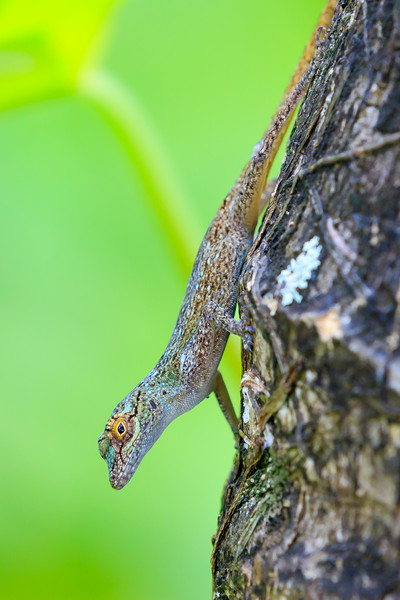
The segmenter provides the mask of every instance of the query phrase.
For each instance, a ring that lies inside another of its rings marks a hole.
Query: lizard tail
[[[329,0],[324,8],[285,91],[280,104],[269,127],[260,142],[256,145],[253,155],[243,170],[233,190],[238,193],[235,205],[235,217],[240,221],[244,220],[247,228],[253,233],[259,214],[260,200],[272,165],[284,137],[287,131],[298,103],[303,95],[314,71],[314,67],[310,64],[315,54],[318,37],[318,33],[321,27],[325,28],[329,27],[338,0]],[[235,192],[231,196],[236,197]]]

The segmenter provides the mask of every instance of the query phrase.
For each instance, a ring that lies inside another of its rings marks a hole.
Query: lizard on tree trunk
[[[239,306],[250,313],[255,332],[253,349],[243,353],[242,404],[242,427],[247,440],[242,440],[233,471],[226,486],[212,557],[214,600],[291,599],[376,599],[395,600],[400,598],[400,233],[400,9],[398,0],[340,0],[318,65],[297,118],[280,176],[258,235],[246,261],[239,285]]]

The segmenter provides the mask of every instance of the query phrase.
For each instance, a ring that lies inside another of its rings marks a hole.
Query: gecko
[[[110,483],[114,489],[120,490],[128,483],[145,455],[172,421],[198,404],[213,392],[237,439],[240,432],[237,418],[218,366],[230,333],[241,336],[246,348],[251,348],[252,329],[243,317],[239,322],[233,318],[237,301],[237,286],[244,262],[251,246],[260,210],[261,200],[270,168],[294,111],[306,89],[315,68],[316,61],[311,62],[315,52],[316,38],[315,31],[306,48],[269,128],[256,146],[250,159],[232,189],[221,204],[202,241],[195,260],[178,317],[167,347],[154,368],[114,409],[98,441],[99,453],[107,463]],[[329,0],[316,27],[329,25],[336,0]]]

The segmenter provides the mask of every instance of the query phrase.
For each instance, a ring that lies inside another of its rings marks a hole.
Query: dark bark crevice
[[[400,257],[400,3],[396,0],[340,0],[323,49],[323,57],[300,109],[274,196],[244,270],[240,286],[240,305],[249,313],[256,329],[253,352],[243,355],[242,420],[244,433],[256,446],[241,443],[235,466],[226,487],[213,554],[214,598],[226,599],[287,598],[294,599],[347,598],[393,600],[400,597]],[[260,428],[259,410],[265,426]]]

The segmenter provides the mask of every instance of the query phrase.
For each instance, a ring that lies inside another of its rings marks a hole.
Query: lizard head
[[[108,467],[110,484],[116,490],[122,489],[130,480],[142,459],[161,434],[167,423],[164,426],[162,418],[164,411],[161,403],[154,399],[154,394],[148,397],[146,393],[138,386],[121,402],[117,406],[106,424],[104,431],[98,439],[99,454],[106,460]]]

